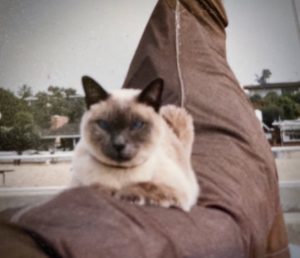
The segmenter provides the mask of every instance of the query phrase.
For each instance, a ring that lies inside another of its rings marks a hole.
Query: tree
[[[281,96],[276,102],[278,106],[280,106],[283,112],[283,118],[288,120],[295,119],[300,115],[297,110],[297,108],[295,102],[288,96]]]
[[[64,90],[65,89],[57,86],[49,86],[48,88],[48,92],[50,93],[52,97],[58,97],[58,98],[66,96],[65,95]]]
[[[30,86],[28,86],[25,84],[21,86],[18,91],[17,95],[23,100],[25,100],[27,98],[32,96],[33,94],[32,95],[32,90]]]
[[[28,149],[34,149],[38,148],[40,138],[36,127],[34,123],[34,121],[33,117],[31,113],[27,112],[20,111],[14,116],[15,124],[14,122],[14,127],[9,132],[9,137],[11,140],[13,149],[21,153],[25,150]]]
[[[50,126],[51,108],[50,99],[49,95],[45,92],[39,92],[35,95],[36,99],[32,104],[31,107],[31,112],[37,125],[42,128],[46,128]]]
[[[260,84],[262,85],[267,83],[267,81],[271,76],[272,74],[270,70],[268,69],[263,69],[261,74],[260,76],[256,75],[256,81]]]
[[[19,111],[19,112],[15,114],[14,119],[14,127],[18,127],[19,128],[25,129],[29,126],[33,125],[34,123],[33,117],[31,113],[22,111]]]
[[[16,151],[21,154],[24,150],[29,149],[35,149],[39,147],[40,138],[36,126],[35,126],[32,114],[28,112],[21,111],[16,113],[14,117],[14,126],[10,128],[5,127],[1,127],[0,134],[0,138],[3,142],[1,140],[0,150],[12,150]]]
[[[50,126],[50,120],[51,116],[56,115],[68,116],[71,122],[78,121],[81,117],[84,111],[84,101],[82,97],[76,96],[76,90],[71,88],[66,89],[61,87],[53,86],[49,86],[48,91],[46,92],[40,92],[35,95],[37,99],[32,106],[32,110],[35,119],[39,126],[43,128],[46,128]]]
[[[71,123],[79,120],[81,117],[84,111],[84,101],[82,97],[80,97],[76,96],[76,90],[71,88],[66,88],[68,89],[57,87],[51,86],[47,89],[52,93],[49,96],[50,111],[51,115],[61,115],[69,117]]]
[[[267,126],[271,127],[273,122],[280,119],[282,117],[283,113],[282,109],[281,108],[273,104],[263,108],[262,111],[263,117],[263,121]]]
[[[11,140],[9,135],[9,131],[12,129],[7,127],[1,126],[0,127],[0,150],[10,150],[12,149],[11,144]]]
[[[29,111],[29,109],[27,103],[23,100],[18,99],[11,91],[1,88],[0,89],[0,109],[1,115],[0,126],[12,127],[14,124],[14,115],[18,112],[22,110],[23,111]]]
[[[80,98],[76,97],[78,98],[73,98],[68,100],[67,103],[67,112],[66,114],[69,118],[71,123],[72,122],[76,122],[80,120],[84,112],[85,108],[85,103],[83,98]]]
[[[76,96],[76,90],[72,88],[68,88],[64,90],[65,93],[67,98],[69,98],[73,96]]]
[[[295,94],[291,96],[291,97],[296,103],[300,105],[300,92],[299,92]]]
[[[264,98],[265,105],[271,105],[277,103],[277,102],[279,99],[280,98],[276,92],[272,91],[268,93]]]
[[[253,105],[255,109],[261,109],[263,106],[263,100],[261,96],[257,94],[256,94],[252,96],[251,95],[250,100]]]

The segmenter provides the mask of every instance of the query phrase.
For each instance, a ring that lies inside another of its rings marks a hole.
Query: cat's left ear
[[[102,101],[106,100],[109,96],[109,94],[102,88],[100,84],[99,84],[89,76],[83,76],[82,78],[82,82],[85,94],[85,99],[88,110],[89,109],[91,105],[92,105],[101,101]]]
[[[137,101],[138,99],[138,102],[151,106],[155,109],[154,110],[158,112],[161,105],[161,103],[163,88],[164,83],[162,79],[159,78],[154,80],[139,94]]]

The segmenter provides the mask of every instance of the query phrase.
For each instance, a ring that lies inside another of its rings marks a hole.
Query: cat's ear
[[[84,89],[85,95],[85,99],[88,110],[89,109],[91,105],[92,105],[101,101],[102,101],[106,100],[109,96],[109,95],[101,86],[101,85],[91,78],[87,76],[83,76],[82,79],[82,84]]]
[[[148,105],[153,107],[155,111],[158,111],[161,105],[161,101],[163,89],[163,85],[164,83],[162,79],[159,78],[154,80],[138,95],[138,102]]]

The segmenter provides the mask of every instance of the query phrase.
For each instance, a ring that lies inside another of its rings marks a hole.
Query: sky
[[[227,42],[228,60],[242,85],[251,84],[255,83],[255,74],[260,75],[262,70],[266,68],[271,70],[272,75],[269,81],[274,82],[300,81],[300,30],[297,31],[297,22],[295,18],[295,10],[300,18],[300,0],[293,0],[296,5],[296,10],[293,9],[292,0],[225,0],[225,4],[229,20],[229,25],[227,31],[228,38]]]
[[[51,0],[0,0],[0,87],[16,90],[24,84],[32,87],[34,91],[44,90],[50,85],[75,88],[82,94],[80,76],[87,74],[95,78],[107,89],[121,87],[129,65],[148,19],[156,3],[156,0]],[[228,60],[238,79],[242,85],[255,83],[255,74],[259,74],[265,68],[271,69],[272,75],[269,82],[300,81],[300,36],[297,29],[292,0],[224,0],[229,20],[229,26],[227,30],[227,42]],[[298,14],[300,17],[300,0],[295,0]]]

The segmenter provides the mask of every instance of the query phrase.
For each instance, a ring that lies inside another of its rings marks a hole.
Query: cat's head
[[[163,86],[163,81],[159,79],[154,80],[142,90],[130,89],[123,89],[110,92],[105,91],[98,83],[89,77],[83,76],[82,82],[85,93],[85,97],[87,109],[82,119],[81,126],[81,135],[89,151],[96,159],[105,164],[110,166],[133,167],[141,164],[149,158],[157,146],[161,136],[162,117],[158,114],[160,108]]]

